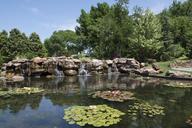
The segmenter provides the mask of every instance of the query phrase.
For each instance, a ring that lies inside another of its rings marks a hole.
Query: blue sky
[[[79,17],[81,9],[85,9],[87,11],[89,10],[91,5],[95,5],[99,2],[106,2],[110,4],[114,4],[115,0],[1,0],[0,3],[0,31],[5,30],[9,31],[9,30],[13,28],[17,28],[24,32],[28,35],[32,32],[37,32],[40,36],[42,40],[43,40],[51,35],[53,31],[58,30],[63,30],[67,29],[74,30],[75,26],[77,25],[76,20]],[[167,7],[171,4],[173,0],[130,0],[129,9],[131,9],[136,5],[140,6],[144,8],[149,8],[156,13],[160,12],[162,9]]]

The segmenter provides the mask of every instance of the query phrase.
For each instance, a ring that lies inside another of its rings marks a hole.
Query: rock
[[[120,73],[130,73],[131,71],[131,69],[129,68],[124,67],[120,67],[119,70]]]
[[[54,78],[56,76],[52,75],[47,75],[46,78]]]
[[[103,66],[100,66],[95,68],[96,71],[100,71],[103,70]]]
[[[16,68],[17,67],[21,66],[21,63],[15,63],[13,64]]]
[[[22,76],[13,76],[12,79],[14,82],[21,81],[25,80],[24,79],[24,77]]]
[[[191,74],[186,72],[176,71],[175,71],[170,70],[166,72],[166,76],[177,78],[187,78],[191,77]]]
[[[73,62],[79,64],[82,62],[78,59],[72,59]]]
[[[130,68],[132,68],[139,69],[140,67],[140,63],[136,60],[132,58],[128,58],[126,63],[128,64]]]
[[[36,57],[32,59],[33,62],[37,64],[43,63],[43,62],[47,60],[47,58],[44,58]]]
[[[12,72],[6,72],[6,78],[11,79],[15,74]]]
[[[152,68],[142,68],[138,70],[140,74],[145,75],[150,75],[159,74],[159,71],[157,71]]]
[[[160,69],[160,68],[157,64],[153,63],[152,66],[153,69],[157,71],[161,70]]]
[[[6,75],[6,71],[2,71],[1,73],[0,71],[0,77],[5,77]]]
[[[5,81],[6,79],[6,77],[0,77],[0,81]]]
[[[78,74],[76,70],[65,70],[64,73],[66,76],[73,76]]]
[[[140,67],[142,68],[146,66],[146,64],[144,63],[140,63]]]
[[[113,63],[113,61],[111,60],[105,60],[106,64],[108,65],[112,65]]]
[[[116,58],[112,61],[116,64],[125,64],[127,62],[127,58]]]
[[[26,59],[15,59],[17,60],[12,60],[12,63],[24,63],[30,60]]]
[[[95,67],[95,68],[103,65],[103,61],[102,60],[94,59],[92,61],[92,66]]]
[[[4,85],[6,82],[6,77],[0,77],[0,85]]]
[[[77,65],[71,60],[65,59],[67,60],[64,60],[63,64],[63,68],[66,69],[78,69],[78,65]]]

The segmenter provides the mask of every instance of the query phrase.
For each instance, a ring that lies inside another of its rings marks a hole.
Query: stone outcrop
[[[4,63],[2,68],[1,69],[0,76],[1,78],[10,80],[15,81],[20,81],[24,80],[24,77],[39,76],[53,77],[56,76],[60,77],[65,76],[87,75],[103,74],[118,73],[123,73],[128,74],[132,73],[145,76],[154,75],[158,74],[162,72],[158,65],[154,64],[151,65],[151,67],[147,66],[143,63],[141,63],[136,60],[132,58],[116,58],[112,60],[87,59],[85,60],[77,59],[70,57],[60,56],[62,57],[51,57],[43,58],[37,57],[30,60],[28,59],[23,59],[13,60],[7,63]],[[169,77],[180,78],[191,78],[191,74],[189,73],[177,71],[168,71],[165,75]]]
[[[2,72],[1,74],[5,77],[9,79],[14,79],[14,76],[25,76],[23,77],[32,76],[59,76],[63,75],[70,76],[90,74],[103,74],[117,72],[130,74],[128,73],[133,72],[139,74],[144,74],[157,73],[157,71],[150,69],[145,69],[142,64],[136,60],[132,58],[116,58],[112,60],[103,60],[95,59],[85,60],[75,59],[71,57],[68,57],[63,56],[59,57],[51,57],[43,58],[37,57],[30,60],[29,59],[25,59],[13,60],[9,62],[4,64],[2,68]]]
[[[166,76],[172,77],[175,78],[190,78],[191,76],[191,74],[186,72],[176,71],[174,71],[170,70],[166,72]]]

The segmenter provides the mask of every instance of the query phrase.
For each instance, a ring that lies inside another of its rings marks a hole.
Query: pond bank
[[[192,80],[192,76],[191,73],[179,71],[168,70],[168,64],[172,65],[170,64],[172,63],[166,63],[166,67],[159,66],[158,63],[154,63],[148,66],[147,67],[145,63],[141,63],[133,58],[116,58],[112,60],[87,59],[81,60],[83,59],[76,59],[76,58],[61,56],[63,57],[51,57],[43,58],[37,57],[30,60],[28,59],[21,59],[13,60],[7,63],[3,64],[2,71],[0,75],[2,79],[6,80],[6,79],[14,81],[20,81],[24,80],[24,77],[39,77],[44,76],[49,78],[53,77],[74,76],[81,75],[85,76],[103,74],[119,74],[117,73],[124,74],[131,74],[131,73],[143,76],[156,77],[165,78],[167,79]],[[166,70],[163,68],[167,68]]]

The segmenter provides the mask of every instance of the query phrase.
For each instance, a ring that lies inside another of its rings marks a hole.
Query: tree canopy
[[[8,61],[19,56],[24,56],[28,58],[31,58],[35,56],[47,56],[47,52],[49,56],[63,56],[61,55],[69,56],[83,52],[92,57],[101,58],[129,57],[133,57],[141,61],[146,61],[149,59],[164,60],[168,60],[180,57],[185,55],[192,59],[192,0],[187,0],[182,2],[174,0],[170,7],[165,9],[160,14],[155,14],[151,11],[149,9],[145,10],[139,7],[135,6],[133,13],[129,14],[129,0],[114,0],[117,2],[110,6],[107,2],[99,3],[95,6],[91,6],[90,10],[86,12],[86,11],[82,9],[79,18],[77,18],[78,25],[76,27],[75,31],[67,30],[61,30],[53,32],[53,34],[42,43],[38,34],[34,32],[28,37],[17,29],[15,28],[8,32],[4,31],[0,32],[0,62]]]

